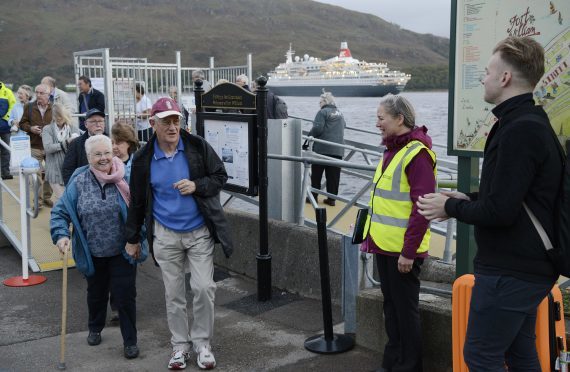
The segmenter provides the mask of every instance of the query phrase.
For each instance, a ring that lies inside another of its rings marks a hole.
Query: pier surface
[[[306,351],[303,345],[306,338],[323,332],[320,301],[274,290],[270,303],[258,303],[256,297],[256,283],[246,278],[217,270],[215,277],[218,286],[216,297],[215,337],[212,344],[217,361],[217,371],[372,371],[379,367],[380,359],[379,353],[358,346],[346,353],[334,355],[320,355]],[[163,285],[160,270],[149,260],[139,267],[137,275],[137,313],[138,345],[141,351],[139,358],[131,360],[124,359],[119,327],[109,325],[102,332],[102,343],[97,346],[88,346],[86,341],[87,333],[86,281],[76,269],[70,269],[68,275],[68,312],[65,362],[68,371],[166,371],[171,350],[169,333],[166,321]],[[49,279],[44,284],[32,287],[16,288],[0,285],[0,372],[43,371],[56,371],[60,360],[61,299],[62,270],[41,273]],[[1,247],[0,252],[0,280],[21,274],[20,257],[12,247]],[[336,333],[344,332],[339,309],[335,307],[333,315]],[[199,371],[193,354],[186,371]],[[190,319],[192,292],[188,289]]]

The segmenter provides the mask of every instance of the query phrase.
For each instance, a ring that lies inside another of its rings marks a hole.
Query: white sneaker
[[[171,354],[171,358],[168,364],[168,368],[172,370],[181,370],[186,368],[186,363],[190,358],[189,352],[185,352],[181,350],[177,350],[179,351],[175,351]]]
[[[215,368],[216,362],[213,353],[212,353],[209,345],[203,345],[198,348],[196,352],[197,354],[197,364],[199,368],[208,370]]]

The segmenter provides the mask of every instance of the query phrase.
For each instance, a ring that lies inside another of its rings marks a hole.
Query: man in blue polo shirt
[[[126,227],[127,241],[126,251],[135,258],[140,254],[139,232],[143,223],[147,225],[147,237],[153,256],[161,269],[164,283],[168,322],[173,350],[168,365],[168,369],[184,369],[192,346],[197,355],[197,365],[203,369],[213,369],[216,364],[210,344],[213,335],[215,290],[213,258],[214,243],[220,243],[228,258],[233,251],[227,222],[218,196],[228,177],[222,162],[210,145],[202,138],[180,130],[180,108],[174,99],[165,97],[158,100],[152,107],[150,121],[155,133],[141,150],[135,154],[132,164],[130,184],[131,198]],[[194,294],[193,305],[193,323],[189,333],[185,294],[186,290],[185,273],[188,266],[191,274],[190,285]]]

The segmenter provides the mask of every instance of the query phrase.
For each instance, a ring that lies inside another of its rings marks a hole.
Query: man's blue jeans
[[[535,333],[537,308],[540,303],[548,294],[554,283],[549,284],[528,282],[509,276],[494,276],[475,274],[475,283],[472,294],[464,353],[464,359],[471,372],[505,372],[505,362],[510,372],[521,371],[541,371],[537,355],[535,343],[536,337]]]

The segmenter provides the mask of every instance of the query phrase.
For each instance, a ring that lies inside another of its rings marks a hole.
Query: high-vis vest
[[[371,192],[367,222],[363,233],[369,232],[375,244],[384,251],[393,252],[401,252],[404,244],[404,238],[413,206],[410,196],[410,185],[405,170],[409,163],[418,155],[421,150],[426,150],[434,162],[434,178],[436,178],[436,170],[435,165],[436,157],[434,153],[419,141],[413,140],[395,154],[383,173],[381,161],[375,171],[374,182],[375,186]],[[422,253],[428,251],[430,238],[430,229],[428,228],[416,253]]]

